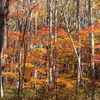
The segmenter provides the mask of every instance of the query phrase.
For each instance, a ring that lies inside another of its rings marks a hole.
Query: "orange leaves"
[[[67,33],[62,29],[57,29],[57,34],[63,36],[67,35]]]
[[[29,69],[34,67],[35,66],[30,63],[25,63],[25,68],[28,69]]]
[[[5,72],[5,77],[8,78],[17,78],[16,73],[9,72]]]
[[[10,55],[8,54],[13,55],[13,48],[12,47],[8,47],[10,48],[6,49],[4,51],[3,50],[4,54],[5,54]]]
[[[11,17],[20,18],[25,18],[23,19],[27,18],[25,16],[25,10],[20,8],[20,10],[19,8],[17,12],[16,10],[16,6],[13,4],[11,4],[10,7],[11,12],[12,13],[8,14],[8,18],[13,18]],[[19,5],[21,2],[17,1],[12,1],[15,2],[17,2],[15,3]]]
[[[13,2],[18,0],[11,0]]]
[[[7,18],[15,17],[18,18],[26,18],[24,15],[23,16],[21,11],[17,13],[8,14],[8,17]]]
[[[39,86],[46,87],[50,87],[50,84],[49,83],[45,83],[49,81],[50,80],[45,79],[38,79],[33,76],[29,78],[29,84]]]
[[[16,8],[12,3],[10,6],[10,10],[11,10],[15,11],[16,9]]]
[[[88,78],[84,78],[83,76],[83,80],[87,81],[91,83],[91,80]]]
[[[9,44],[14,46],[15,44],[13,43],[17,42],[21,43],[21,40],[22,42],[24,32],[22,30],[22,33],[15,31],[11,32],[8,32]],[[30,34],[26,32],[24,37],[24,41],[31,41],[32,38]]]
[[[15,31],[11,32],[8,32],[8,35],[9,37],[13,35],[20,37],[22,37],[22,33]]]
[[[80,30],[80,33],[75,34],[78,36],[80,36],[80,38],[84,37],[88,37],[89,35],[89,30],[85,29]]]
[[[100,62],[100,60],[95,59],[86,64],[85,65],[83,68],[83,70],[88,66],[90,66],[90,64],[95,63],[99,64]]]
[[[39,36],[40,34],[42,35],[44,34],[42,33],[47,33],[43,35],[45,35],[49,32],[49,26],[42,26],[42,28],[41,26],[42,30],[38,30],[37,34],[38,32]],[[67,33],[62,29],[57,29],[57,33],[58,35],[65,36]],[[52,33],[54,33],[54,27],[52,27]]]
[[[37,71],[38,69],[38,74],[45,74],[44,68],[38,68]]]
[[[90,64],[94,62],[95,63],[100,63],[100,60],[92,60],[90,63]]]
[[[100,44],[98,45],[94,45],[94,48],[100,48]]]
[[[38,30],[37,33],[37,35],[48,35],[49,30],[47,29],[41,29],[43,30]]]
[[[94,32],[95,33],[96,32],[97,33],[98,32],[99,34],[100,30],[100,23],[93,23],[93,26],[88,27],[87,29],[83,29],[79,30],[80,32],[80,34],[76,34],[80,36],[80,38],[85,37],[83,36],[88,37],[89,37],[89,33]]]
[[[74,87],[75,87],[75,80],[67,79],[58,78],[56,82],[57,82],[57,84],[61,85],[59,86],[63,86],[63,85],[67,87],[65,88],[70,88],[70,89]]]

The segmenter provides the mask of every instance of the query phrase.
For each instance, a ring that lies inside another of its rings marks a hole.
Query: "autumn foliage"
[[[24,2],[26,1],[11,0],[10,9],[10,11],[7,18],[8,23],[7,49],[3,50],[3,54],[2,59],[5,59],[4,80],[4,90],[5,96],[8,100],[12,99],[16,99],[18,91],[22,100],[75,100],[77,96],[76,92],[77,82],[77,69],[78,63],[77,58],[75,54],[75,50],[72,45],[72,41],[76,49],[78,52],[78,48],[80,48],[81,56],[81,61],[80,65],[81,65],[80,73],[81,71],[79,88],[78,95],[79,93],[81,100],[86,99],[86,94],[90,98],[92,93],[91,90],[95,89],[95,93],[97,98],[99,98],[100,86],[100,37],[100,22],[96,20],[90,27],[81,28],[80,30],[77,30],[75,26],[76,22],[76,20],[73,15],[77,14],[72,9],[76,10],[75,3],[76,5],[76,1],[70,5],[66,11],[70,9],[69,16],[73,18],[72,19],[68,19],[70,24],[69,26],[70,34],[68,34],[66,30],[66,26],[64,20],[64,16],[62,13],[62,8],[59,9],[57,17],[59,20],[58,22],[56,31],[57,35],[57,42],[54,41],[55,37],[55,25],[53,24],[51,28],[52,31],[50,35],[50,27],[47,23],[48,19],[48,13],[45,7],[46,5],[40,0],[38,2],[34,3]],[[95,79],[91,81],[91,67],[90,67],[93,62],[95,63]],[[90,41],[89,37],[92,32],[94,33],[94,45],[92,48],[90,45]],[[90,49],[94,49],[95,54],[93,55],[91,54]],[[92,83],[94,80],[95,86],[96,87],[92,87]],[[53,80],[54,82],[54,89],[52,89],[52,88]],[[12,97],[6,97],[11,94],[15,94],[10,96]],[[55,72],[53,72],[53,70],[55,64]],[[94,58],[91,62],[90,59],[92,57]],[[87,13],[86,17],[87,19],[88,15]],[[71,36],[72,40],[71,40],[69,36]],[[81,41],[78,41],[80,37]],[[49,60],[51,56],[51,61],[49,61]],[[72,17],[70,14],[73,14]],[[48,65],[51,63],[51,66]],[[63,3],[67,3],[67,1],[65,2]],[[42,5],[44,4],[45,6]],[[81,13],[81,8],[80,11]],[[54,22],[53,18],[52,19]],[[51,34],[51,39],[50,37]],[[54,76],[54,80],[53,79]]]

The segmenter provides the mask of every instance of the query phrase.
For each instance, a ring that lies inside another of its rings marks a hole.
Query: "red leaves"
[[[96,63],[100,63],[100,60],[92,60],[90,63],[90,64],[94,62]]]
[[[94,45],[94,48],[100,48],[100,44],[98,45]]]
[[[45,33],[49,33],[49,26],[41,26],[42,30],[38,30],[37,34]],[[57,29],[57,34],[63,36],[65,36],[67,33],[62,29]],[[54,33],[54,27],[52,27],[52,33]]]
[[[88,66],[93,63],[100,63],[100,60],[95,60],[97,59],[90,61],[90,63],[87,63],[86,66],[83,67],[84,70],[87,66]]]
[[[84,37],[85,36],[89,37],[89,33],[96,31],[100,32],[100,23],[93,23],[92,26],[88,27],[87,29],[83,29],[79,30],[80,32],[80,34],[76,34],[80,36],[80,38]]]
[[[63,36],[67,34],[63,29],[57,29],[57,34]]]

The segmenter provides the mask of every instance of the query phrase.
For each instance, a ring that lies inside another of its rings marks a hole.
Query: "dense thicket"
[[[100,33],[100,1],[98,0],[93,1],[91,0],[33,0],[1,0],[0,3],[0,96],[0,100],[9,100],[13,99],[17,100],[90,100],[88,99],[95,100],[99,100],[100,89],[100,37],[99,39]]]

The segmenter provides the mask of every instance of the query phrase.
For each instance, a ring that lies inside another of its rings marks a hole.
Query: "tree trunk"
[[[9,12],[8,9],[10,1],[11,0],[7,0],[4,8],[4,42],[3,49],[6,49],[7,47],[7,41],[8,35],[7,22],[7,16]]]
[[[2,60],[3,49],[4,35],[4,1],[2,0],[0,0],[0,97],[3,97],[3,90],[2,77],[2,65],[3,67],[2,63],[3,59]]]
[[[47,0],[47,23],[46,21],[47,25],[48,27],[49,21],[49,0]]]
[[[24,52],[25,50],[24,57],[24,62],[22,75],[22,92],[24,88],[24,80],[25,68],[26,58],[27,52],[27,48],[28,40],[27,43],[24,43]]]
[[[54,59],[53,64],[53,68],[52,72],[53,70],[52,75],[52,88],[54,91],[55,83],[55,75],[56,61],[56,49],[55,44],[57,41],[57,0],[55,2],[55,4],[54,17]]]
[[[49,0],[49,40],[50,38],[49,47],[49,83],[51,83],[50,89],[51,87],[52,89],[52,72],[51,59],[51,55],[52,57],[51,52],[51,41],[52,29],[52,11],[51,7],[52,3],[52,0]]]
[[[27,25],[27,21],[28,19],[27,17],[26,22],[24,28],[23,38],[21,42],[20,52],[19,57],[19,80],[18,93],[18,100],[20,100],[20,91],[21,79],[21,57],[22,49],[25,37],[24,38],[25,34]]]
[[[77,89],[76,93],[78,93],[80,80],[80,71],[81,67],[80,69],[81,65],[80,67],[81,57],[80,48],[79,46],[77,51],[78,55],[78,60],[77,73],[77,82],[76,89]],[[81,1],[77,0],[77,24],[76,22],[77,33],[79,33],[80,28],[80,24],[79,11],[79,2]],[[80,37],[79,35],[78,40],[80,43]]]
[[[90,46],[90,62],[94,60],[94,47],[93,49],[94,43],[94,35],[92,29],[93,28],[92,25],[92,1],[90,0],[88,1],[89,5],[89,27],[91,27],[90,34],[89,32]],[[95,100],[95,95],[94,97],[95,89],[95,64],[93,61],[90,65],[90,69],[92,69],[90,71],[92,83],[92,100]]]

